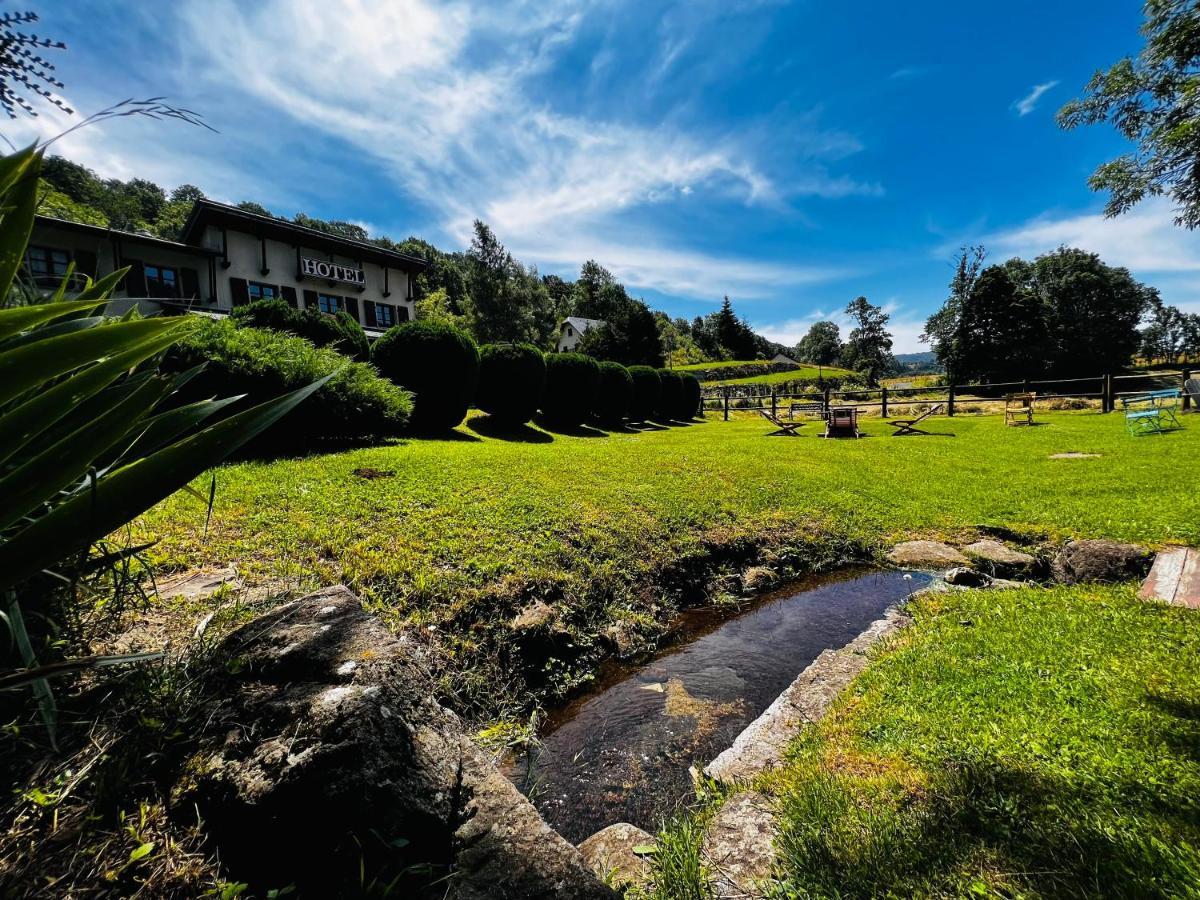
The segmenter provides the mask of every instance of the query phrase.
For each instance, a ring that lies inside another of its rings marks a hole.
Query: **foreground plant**
[[[32,147],[0,159],[0,298],[16,297],[21,304],[0,310],[0,458],[0,589],[4,594],[3,622],[13,634],[24,667],[0,675],[0,690],[34,684],[47,725],[53,724],[52,701],[46,678],[66,672],[142,657],[90,656],[38,665],[26,623],[34,616],[47,617],[53,592],[33,582],[45,573],[69,582],[69,573],[88,568],[87,548],[196,477],[282,417],[322,385],[325,379],[197,430],[199,426],[239,398],[209,399],[178,405],[172,398],[199,369],[165,376],[156,365],[161,353],[194,330],[198,321],[190,318],[109,317],[102,312],[125,269],[92,283],[71,300],[63,299],[74,272],[69,271],[55,294],[36,303],[13,289],[34,221],[41,153]],[[135,547],[116,552],[119,558],[135,552]]]

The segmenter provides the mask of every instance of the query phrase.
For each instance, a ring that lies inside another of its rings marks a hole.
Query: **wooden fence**
[[[813,407],[819,404],[823,411],[833,406],[852,406],[862,409],[879,409],[882,417],[888,417],[890,407],[943,403],[945,415],[954,416],[958,407],[1003,401],[1007,394],[1033,392],[1037,394],[1037,402],[1076,399],[1100,403],[1100,410],[1106,413],[1114,410],[1120,398],[1142,394],[1152,390],[1182,389],[1185,382],[1193,376],[1190,369],[1131,375],[1104,375],[1085,378],[1029,380],[1001,383],[845,390],[829,387],[797,391],[788,391],[764,385],[725,385],[706,389],[702,396],[701,410],[720,409],[727,421],[731,410],[769,410],[773,416],[792,415],[795,407]],[[1191,399],[1185,392],[1182,405],[1185,411],[1189,408]]]

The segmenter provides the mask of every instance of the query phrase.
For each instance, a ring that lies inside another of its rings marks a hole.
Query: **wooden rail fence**
[[[887,418],[890,406],[942,402],[947,415],[954,417],[957,405],[971,405],[1003,401],[1006,394],[1036,392],[1037,402],[1070,399],[1099,401],[1102,413],[1112,412],[1121,398],[1154,390],[1181,389],[1192,376],[1191,369],[1128,375],[1108,374],[1084,378],[1030,380],[986,384],[844,390],[830,387],[805,391],[783,391],[764,385],[724,385],[706,389],[702,394],[701,411],[721,408],[725,421],[729,419],[730,410],[769,410],[775,418],[782,412],[791,415],[795,406],[819,406],[823,411],[833,406],[854,406],[861,409],[879,408],[882,417]],[[1191,397],[1185,391],[1181,407],[1186,411],[1191,407]]]

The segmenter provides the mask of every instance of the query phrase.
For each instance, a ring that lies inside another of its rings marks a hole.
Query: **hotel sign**
[[[349,267],[334,264],[327,261],[303,256],[300,259],[302,275],[344,282],[365,287],[365,274],[361,268]]]

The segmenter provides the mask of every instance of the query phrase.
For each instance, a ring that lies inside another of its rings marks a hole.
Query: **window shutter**
[[[245,279],[230,277],[230,283],[232,306],[235,307],[249,303],[248,285]]]
[[[76,270],[76,275],[85,275],[95,280],[98,276],[97,267],[97,255],[91,251],[82,250],[75,252]]]
[[[401,323],[409,321],[409,310],[407,306],[400,306],[395,309],[397,314],[396,319],[397,323]]]
[[[285,285],[280,288],[282,299],[286,302],[294,309],[298,307],[297,295],[294,287]]]
[[[146,297],[147,289],[143,261],[126,259],[122,264],[131,267],[122,282],[127,295],[131,297]]]
[[[377,325],[376,311],[376,304],[369,301],[364,304],[365,320],[365,324],[368,326],[373,327]]]
[[[358,299],[354,297],[344,297],[345,310],[357,321],[359,321],[359,308]]]
[[[308,290],[304,290],[303,293],[304,305],[305,309],[318,309],[318,295],[316,291]]]
[[[200,297],[199,278],[197,270],[189,268],[180,268],[180,276],[182,291],[182,297],[185,299],[197,299]]]

